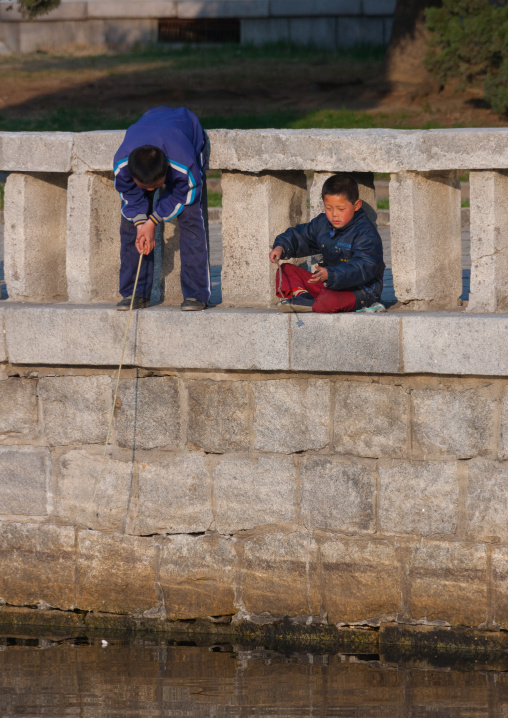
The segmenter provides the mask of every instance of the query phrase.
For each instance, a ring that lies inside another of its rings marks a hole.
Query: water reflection
[[[508,714],[508,674],[499,670],[461,670],[457,668],[436,668],[423,664],[412,667],[383,663],[375,656],[320,655],[307,653],[286,655],[261,648],[248,649],[231,645],[174,645],[175,641],[138,638],[129,642],[109,636],[107,646],[102,645],[101,638],[5,638],[0,638],[0,715],[5,718],[13,716],[35,716],[100,718],[110,716],[220,718],[224,717],[330,718],[334,717],[361,718],[477,717],[482,716],[507,718]]]

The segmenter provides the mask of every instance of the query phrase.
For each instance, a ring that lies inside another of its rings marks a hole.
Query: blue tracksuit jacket
[[[128,169],[128,158],[131,151],[143,145],[153,145],[163,150],[168,158],[169,164],[163,193],[154,206],[150,217],[155,224],[163,221],[167,222],[178,216],[186,206],[200,201],[202,183],[201,172],[204,168],[204,159],[205,139],[201,125],[196,115],[186,108],[157,107],[148,111],[134,124],[128,128],[124,139],[114,158],[115,187],[120,194],[122,201],[122,215],[136,225],[146,222],[148,218],[148,201],[145,191],[136,185]]]
[[[348,290],[354,293],[357,303],[357,308],[370,305],[379,300],[382,292],[384,267],[382,241],[376,228],[369,220],[364,210],[360,207],[348,224],[341,228],[335,229],[328,220],[325,213],[320,214],[308,223],[291,228],[276,237],[272,248],[279,246],[283,248],[283,259],[321,254],[323,258],[322,265],[328,269],[328,279],[324,285],[330,290]]]

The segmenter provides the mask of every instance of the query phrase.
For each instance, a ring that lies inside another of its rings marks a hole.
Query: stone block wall
[[[297,622],[377,625],[385,620],[508,628],[508,525],[508,380],[497,378],[347,374],[328,374],[125,369],[121,379],[110,448],[99,477],[114,388],[113,370],[3,364],[0,370],[0,600],[7,604],[157,617],[175,620],[221,616],[265,622],[288,615]]]

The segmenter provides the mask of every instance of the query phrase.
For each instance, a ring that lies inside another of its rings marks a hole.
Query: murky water
[[[135,716],[141,718],[169,716],[177,718],[265,717],[290,718],[309,717],[388,718],[451,717],[455,718],[508,717],[508,673],[488,667],[432,667],[427,664],[405,666],[382,663],[377,656],[322,655],[306,653],[286,654],[262,648],[245,648],[228,644],[197,646],[165,639],[139,638],[128,641],[109,637],[107,647],[99,638],[0,638],[0,714],[1,718],[44,716],[55,718],[76,716],[83,717]]]

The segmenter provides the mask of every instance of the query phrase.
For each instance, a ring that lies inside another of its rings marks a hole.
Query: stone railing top
[[[508,169],[508,128],[486,129],[408,130],[373,129],[362,130],[318,129],[299,130],[283,129],[244,130],[213,130],[209,132],[212,149],[210,161],[210,168],[250,172],[292,170],[400,172],[405,170],[424,171],[458,169]],[[43,132],[0,132],[0,171],[65,172],[107,171],[112,169],[113,157],[124,136],[125,130],[75,133]]]

